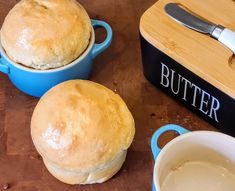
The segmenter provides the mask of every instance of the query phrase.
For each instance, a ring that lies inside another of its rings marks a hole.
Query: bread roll
[[[121,168],[126,156],[127,150],[132,142],[135,133],[134,120],[124,101],[117,94],[103,86],[93,82],[82,80],[71,80],[58,85],[47,92],[41,99],[34,110],[31,122],[31,133],[34,144],[36,148],[43,158],[45,164],[48,169],[55,177],[64,182],[70,184],[83,184],[102,183],[110,178]]]
[[[91,35],[91,22],[87,13],[83,7],[75,0],[21,0],[9,13],[5,19],[1,31],[1,43],[10,59],[25,66],[40,70],[43,70],[57,68],[68,64],[80,56],[86,49],[88,47]]]

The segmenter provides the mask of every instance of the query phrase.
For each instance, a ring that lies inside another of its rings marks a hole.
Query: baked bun
[[[101,183],[112,177],[121,167],[126,158],[127,150],[132,142],[135,133],[134,120],[130,112],[121,97],[105,87],[94,82],[83,80],[74,80],[65,82],[54,87],[41,98],[34,111],[31,122],[31,134],[35,147],[42,157],[45,164],[50,173],[63,182],[70,184],[84,184]]]
[[[1,43],[6,52],[9,57],[13,61],[34,69],[43,70],[57,68],[68,64],[80,56],[86,49],[88,47],[91,35],[91,21],[85,9],[75,0],[21,0],[9,13],[5,19],[1,31]]]

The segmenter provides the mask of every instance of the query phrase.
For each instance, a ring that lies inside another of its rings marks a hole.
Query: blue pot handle
[[[101,53],[110,46],[111,42],[112,42],[112,38],[113,34],[112,29],[110,26],[110,25],[103,21],[95,20],[91,20],[92,22],[93,28],[95,29],[99,27],[103,27],[106,30],[107,34],[106,38],[103,42],[98,44],[96,42],[95,44],[92,51],[92,57],[94,58]]]
[[[2,72],[6,74],[9,74],[10,72],[9,66],[5,64],[4,63],[3,59],[1,55],[1,52],[0,54],[0,72]]]
[[[170,124],[159,128],[154,134],[152,137],[151,142],[151,147],[154,158],[155,161],[156,159],[159,154],[161,150],[158,145],[158,140],[160,136],[164,133],[168,131],[175,131],[180,135],[184,134],[189,132],[189,131],[182,127],[177,125],[171,124]]]

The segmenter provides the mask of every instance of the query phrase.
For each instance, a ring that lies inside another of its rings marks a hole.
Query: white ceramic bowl
[[[210,131],[198,131],[190,132],[183,128],[179,126],[175,125],[166,125],[157,130],[154,134],[151,141],[151,146],[155,161],[153,177],[153,191],[166,191],[163,189],[166,179],[170,173],[174,173],[181,168],[182,172],[182,166],[186,166],[188,164],[197,164],[204,165],[206,164],[205,168],[208,169],[205,173],[202,172],[200,176],[204,180],[208,180],[209,185],[214,180],[212,176],[217,176],[214,172],[210,172],[211,167],[215,166],[222,169],[226,170],[226,172],[221,174],[221,178],[216,178],[219,179],[215,182],[213,191],[221,187],[220,191],[233,191],[228,189],[229,185],[226,185],[225,181],[229,181],[225,176],[228,171],[234,178],[234,189],[235,187],[235,139],[232,137],[222,133]],[[192,173],[193,177],[187,176],[181,173],[181,178],[184,177],[184,180],[180,180],[180,177],[175,177],[173,184],[174,189],[171,191],[183,191],[185,188],[189,191],[196,190],[201,191],[203,186],[195,177],[200,169],[195,169]],[[162,150],[158,147],[157,142],[160,136],[164,133],[171,130],[178,132],[180,135],[168,143],[166,145]],[[195,187],[189,188],[190,184]],[[203,190],[210,191],[206,188],[203,188]],[[184,182],[185,186],[181,184]],[[207,186],[211,187],[211,185]]]

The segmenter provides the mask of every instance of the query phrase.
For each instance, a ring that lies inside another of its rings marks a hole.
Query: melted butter
[[[235,191],[235,175],[233,174],[227,169],[212,163],[206,162],[196,161],[194,162],[188,162],[176,169],[171,171],[165,179],[161,187],[161,191]]]

